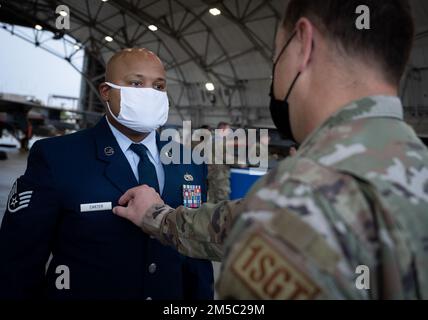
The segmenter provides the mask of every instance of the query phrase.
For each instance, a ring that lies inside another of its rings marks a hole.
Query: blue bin
[[[230,180],[231,186],[231,190],[230,199],[233,200],[243,198],[251,188],[258,179],[265,175],[267,171],[265,170],[250,168],[252,169],[231,169]]]

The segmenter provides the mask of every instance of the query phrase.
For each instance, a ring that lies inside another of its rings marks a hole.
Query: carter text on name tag
[[[112,203],[110,202],[103,202],[101,203],[97,203],[81,204],[80,207],[80,211],[83,212],[99,211],[110,210],[112,209]]]

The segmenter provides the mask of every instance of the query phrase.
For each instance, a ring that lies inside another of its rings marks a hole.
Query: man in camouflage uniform
[[[186,255],[224,261],[217,288],[221,298],[258,299],[428,299],[428,151],[410,127],[403,120],[403,107],[397,95],[398,83],[408,59],[413,37],[413,25],[407,0],[366,0],[372,15],[371,31],[361,31],[348,26],[361,0],[290,0],[284,25],[277,34],[277,48],[284,49],[278,54],[274,79],[274,96],[289,101],[292,132],[302,145],[296,155],[287,159],[254,186],[246,198],[240,201],[206,204],[196,211],[180,207],[175,210],[163,204],[158,195],[148,187],[130,189],[118,202],[126,207],[116,207],[113,212],[129,219],[162,242],[173,246]],[[370,283],[362,287],[358,286],[358,271],[361,267],[369,272]],[[293,77],[297,72],[301,75],[297,82]],[[388,43],[397,45],[385,48]]]

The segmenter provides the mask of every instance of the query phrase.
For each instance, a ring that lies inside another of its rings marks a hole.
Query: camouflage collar
[[[319,136],[321,132],[348,122],[350,122],[362,119],[375,118],[391,118],[403,121],[404,117],[403,107],[400,99],[395,96],[370,96],[350,103],[342,108],[332,116],[326,120],[323,125],[313,132],[305,141],[302,146],[309,144],[315,137]]]
[[[395,118],[399,120],[403,120],[404,118],[402,105],[401,101],[398,97],[392,96],[373,96],[371,97],[367,97],[351,103],[347,105],[340,110],[334,115],[329,119],[340,119],[343,121],[349,121],[370,118],[386,117],[391,118]]]

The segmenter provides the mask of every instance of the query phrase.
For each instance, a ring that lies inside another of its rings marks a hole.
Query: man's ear
[[[300,64],[299,68],[302,72],[308,65],[310,63],[314,48],[313,44],[314,30],[314,26],[310,20],[306,18],[300,18],[296,25],[297,38],[300,44]]]
[[[109,86],[104,82],[100,84],[98,89],[99,89],[100,96],[102,97],[103,101],[109,101],[109,98],[110,86]]]

